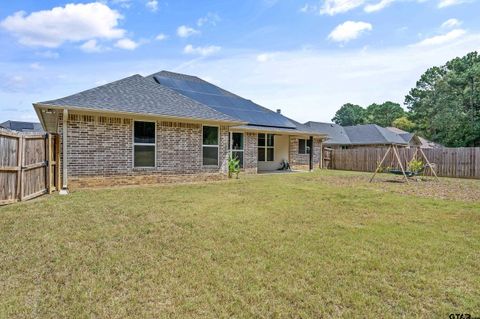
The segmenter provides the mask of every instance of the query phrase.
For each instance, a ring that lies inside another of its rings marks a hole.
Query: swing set
[[[411,162],[417,158],[418,153],[420,153],[426,163],[420,169],[414,170],[405,170],[399,155],[398,148],[399,147],[395,144],[390,145],[376,169],[374,173],[369,182],[372,182],[376,175],[379,171],[387,157],[392,151],[394,155],[392,160],[392,164],[396,160],[400,168],[401,169],[389,169],[389,174],[399,175],[403,175],[404,179],[408,183],[410,178],[417,176],[424,173],[427,168],[429,168],[437,181],[439,181],[438,177],[435,171],[435,165],[430,162],[420,146],[416,146],[416,149],[412,157]]]

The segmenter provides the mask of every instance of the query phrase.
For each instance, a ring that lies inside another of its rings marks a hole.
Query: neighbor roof
[[[168,87],[183,95],[223,113],[252,125],[287,128],[296,129],[296,125],[283,115],[261,106],[249,100],[227,91],[197,77],[165,71],[150,75],[149,78],[153,78],[157,83]]]
[[[40,123],[33,122],[13,121],[9,120],[0,124],[0,127],[7,129],[8,129],[21,132],[44,132]]]
[[[366,125],[348,126],[344,127],[352,145],[367,144],[407,144],[399,135],[388,130],[375,124],[368,124]]]
[[[328,134],[328,138],[325,142],[326,145],[331,144],[350,144],[349,138],[343,127],[337,124],[330,123],[314,122],[310,121],[305,123],[306,126],[316,131],[322,132]]]
[[[79,108],[84,109],[104,111],[111,111],[153,115],[172,117],[221,121],[241,123],[241,121],[198,102],[197,102],[162,85],[159,85],[144,77],[137,74],[123,79],[59,99],[36,103],[41,105]]]
[[[407,143],[411,142],[412,138],[417,137],[421,148],[440,148],[444,147],[442,145],[428,140],[413,133],[408,132],[395,127],[387,127],[386,129],[392,132],[399,134]]]
[[[350,126],[343,127],[337,124],[332,123],[308,122],[304,124],[317,131],[328,134],[328,140],[323,144],[328,145],[369,145],[382,144],[380,145],[389,144],[409,144],[398,134],[397,134],[377,125],[373,124]]]

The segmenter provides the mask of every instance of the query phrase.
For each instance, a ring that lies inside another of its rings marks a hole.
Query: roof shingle
[[[172,117],[232,122],[242,122],[226,114],[224,114],[180,94],[164,86],[155,83],[148,79],[137,74],[126,78],[62,98],[38,103],[38,104],[81,108],[108,111],[124,112],[138,114],[145,114]]]

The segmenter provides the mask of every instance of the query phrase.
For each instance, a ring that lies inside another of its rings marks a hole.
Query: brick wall
[[[309,169],[309,160],[310,154],[298,154],[299,146],[299,138],[295,137],[290,137],[290,164],[293,169]],[[316,169],[320,167],[320,162],[322,146],[322,139],[314,138],[313,143],[313,168]]]
[[[219,167],[203,167],[202,162],[202,125],[193,123],[182,123],[163,121],[157,121],[157,164],[155,168],[133,168],[133,119],[125,118],[105,117],[77,114],[69,114],[68,125],[68,143],[67,147],[68,161],[68,178],[69,186],[100,186],[151,183],[166,181],[189,181],[211,179],[217,179],[226,173],[226,159],[228,155],[228,127],[220,126],[219,155]],[[62,121],[60,118],[59,125],[60,137],[62,130]],[[63,155],[61,159],[63,165]]]
[[[258,133],[249,133],[245,132],[244,135],[244,171],[247,173],[257,173],[258,153]]]

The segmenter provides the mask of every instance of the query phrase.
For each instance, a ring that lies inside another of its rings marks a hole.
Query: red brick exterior
[[[68,167],[68,184],[70,188],[81,187],[142,184],[163,182],[198,181],[225,178],[227,169],[226,162],[228,155],[228,144],[229,128],[225,126],[219,126],[219,167],[202,166],[202,124],[192,123],[185,123],[156,120],[156,168],[133,168],[133,118],[95,116],[80,114],[70,114],[68,120],[67,143]],[[244,173],[257,173],[258,133],[244,132]],[[308,155],[298,154],[298,138],[290,137],[290,162],[293,169],[308,169]],[[319,168],[321,140],[315,139],[314,148],[314,167]],[[62,118],[59,122],[59,132],[62,137]],[[63,155],[61,161],[63,166]]]
[[[291,136],[290,139],[290,147],[289,151],[290,155],[290,164],[293,169],[308,170],[309,168],[309,160],[310,154],[299,154],[299,138]],[[315,169],[320,168],[320,164],[322,148],[322,139],[314,138],[313,143],[313,168]]]

